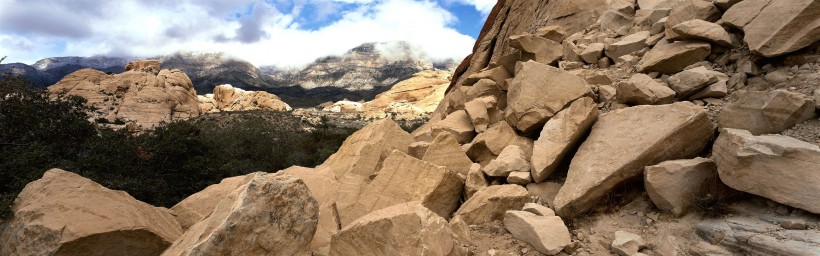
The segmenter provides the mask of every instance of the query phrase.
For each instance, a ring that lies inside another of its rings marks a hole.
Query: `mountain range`
[[[283,68],[271,66],[257,67],[249,62],[220,53],[202,53],[180,52],[168,55],[145,58],[100,56],[88,57],[54,57],[40,60],[31,65],[20,63],[0,64],[0,73],[11,73],[24,76],[37,85],[44,87],[54,84],[68,74],[87,67],[108,73],[122,73],[127,62],[139,59],[153,59],[161,61],[163,69],[180,69],[190,77],[198,94],[210,94],[217,85],[228,84],[241,89],[267,91],[276,94],[295,107],[304,107],[315,106],[323,102],[347,99],[355,101],[372,99],[376,95],[387,90],[394,84],[424,70],[442,69],[447,70],[453,69],[456,64],[453,60],[435,62],[405,42],[393,42],[366,43],[356,47],[339,56],[328,56],[320,58],[302,68]]]

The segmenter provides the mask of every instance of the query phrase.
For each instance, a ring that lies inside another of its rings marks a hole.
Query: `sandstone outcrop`
[[[154,207],[139,201],[124,192],[111,190],[76,174],[57,169],[52,169],[44,173],[42,178],[28,184],[18,196],[13,207],[14,216],[3,225],[0,234],[0,255],[90,255],[127,255],[142,256],[159,255],[175,241],[182,233],[182,229],[167,209]]]
[[[183,230],[186,230],[209,215],[219,203],[221,201],[232,192],[239,187],[245,184],[255,177],[258,174],[248,174],[248,175],[226,178],[219,183],[207,187],[201,191],[194,194],[186,198],[171,208],[172,213],[180,224]]]
[[[765,92],[741,91],[733,93],[728,104],[724,106],[719,115],[718,121],[720,128],[734,128],[747,130],[756,135],[771,133],[779,133],[799,123],[812,118],[815,116],[814,101],[807,96],[797,93],[781,90],[776,90]]]
[[[645,166],[656,164],[666,160],[691,158],[695,156],[707,146],[714,133],[714,129],[705,111],[701,108],[687,102],[681,102],[672,104],[653,106],[646,105],[617,110],[601,115],[593,126],[589,136],[583,143],[572,160],[566,181],[555,199],[555,209],[558,215],[567,217],[582,213],[588,210],[604,195],[623,181],[641,175]]]
[[[375,256],[386,255],[434,255],[438,256],[453,255],[468,255],[463,247],[464,242],[450,226],[446,220],[423,206],[420,202],[409,202],[403,204],[399,204],[372,212],[358,219],[343,229],[337,234],[332,237],[330,248],[330,255],[371,255]]]
[[[390,117],[400,120],[412,120],[426,117],[434,111],[443,98],[448,85],[452,72],[444,70],[427,70],[415,74],[411,77],[395,84],[388,90],[375,96],[373,100],[364,103],[361,109],[363,117],[367,119],[386,118]]]
[[[736,129],[722,129],[721,133],[714,145],[713,152],[721,181],[732,188],[738,190],[765,197],[778,202],[815,213],[820,213],[820,203],[815,199],[820,198],[820,174],[817,167],[820,162],[820,147],[784,135],[767,135],[755,136],[748,131]]]
[[[571,102],[586,95],[590,89],[584,80],[559,69],[535,62],[519,62],[516,67],[516,75],[509,87],[507,102],[506,117],[508,122],[522,132],[532,132],[542,127],[544,123]],[[551,93],[542,93],[546,91]]]
[[[191,81],[186,74],[178,70],[160,70],[154,61],[130,63],[132,70],[116,75],[109,75],[100,71],[89,69],[80,70],[66,76],[56,84],[47,88],[53,94],[64,93],[85,98],[87,105],[96,109],[91,117],[104,119],[111,123],[131,123],[146,129],[152,128],[162,123],[199,116],[200,110],[196,92]]]
[[[700,42],[693,42],[682,41],[661,45],[657,45],[644,55],[637,67],[638,72],[658,72],[666,74],[673,74],[682,70],[686,67],[700,61],[704,60],[711,52],[711,47],[708,43]]]
[[[454,215],[461,218],[469,225],[486,223],[495,220],[502,220],[506,211],[522,209],[525,204],[531,201],[530,197],[526,190],[522,187],[517,185],[497,185],[484,188],[477,192],[465,202],[461,206]]]
[[[596,120],[598,115],[598,111],[595,101],[588,97],[584,97],[575,101],[568,107],[560,112],[546,123],[540,134],[539,138],[534,144],[531,160],[532,166],[532,177],[535,183],[540,183],[547,179],[555,170],[564,158],[571,148],[575,146]]]
[[[307,187],[301,179],[291,175],[258,173],[245,184],[228,194],[214,209],[210,216],[192,226],[164,252],[162,256],[193,255],[285,255],[306,254],[317,227],[318,211],[318,204],[311,196]]]
[[[711,159],[701,158],[668,161],[655,165],[646,167],[644,174],[644,182],[646,190],[651,200],[659,209],[672,212],[676,216],[681,216],[700,199],[705,197],[710,185],[714,185],[718,183],[716,165]]]
[[[420,201],[422,205],[444,218],[448,217],[455,211],[465,185],[456,172],[443,167],[419,160],[395,149],[384,161],[378,175],[363,189],[357,202],[340,210],[340,214],[342,226],[346,226],[358,218],[374,211],[398,204],[416,201]]]
[[[748,45],[751,51],[760,55],[768,57],[774,57],[795,51],[808,46],[820,40],[820,3],[813,0],[785,1],[769,0],[746,0],[734,5],[723,14],[722,20],[727,24],[742,29],[745,35],[743,39]]]
[[[248,91],[226,84],[217,86],[214,89],[213,94],[202,95],[198,96],[200,111],[203,113],[227,111],[250,111],[255,110],[278,111],[289,111],[293,109],[290,106],[275,95],[262,91]]]
[[[569,231],[559,216],[541,216],[525,211],[506,211],[503,222],[506,229],[515,237],[520,240],[524,241],[534,247],[537,251],[547,255],[556,255],[571,243],[571,237]]]

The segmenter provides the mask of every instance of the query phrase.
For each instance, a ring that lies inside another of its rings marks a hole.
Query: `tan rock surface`
[[[534,182],[539,183],[547,179],[555,170],[571,148],[577,145],[582,136],[588,131],[597,118],[598,114],[598,110],[595,101],[588,97],[584,97],[575,101],[567,108],[563,110],[547,122],[541,132],[538,140],[534,143],[531,161],[533,167],[531,171]]]
[[[633,75],[629,80],[621,82],[618,86],[616,95],[618,102],[625,104],[642,105],[648,105],[665,104],[674,103],[676,92],[667,86],[656,81],[647,75],[638,73]]]
[[[716,165],[711,159],[701,158],[667,161],[656,165],[646,167],[644,174],[644,182],[646,190],[651,200],[659,209],[672,212],[676,216],[681,216],[699,200],[705,197],[710,185],[714,185],[718,182]]]
[[[226,84],[215,87],[213,94],[209,94],[204,96],[198,96],[199,104],[201,112],[240,111],[265,110],[268,111],[289,111],[293,109],[277,96],[264,91],[248,91]]]
[[[668,39],[675,40],[702,40],[717,44],[726,47],[732,46],[732,41],[730,35],[724,28],[717,24],[710,22],[697,19],[693,19],[678,24],[671,28],[671,29],[676,36]]]
[[[820,39],[820,3],[812,0],[782,1],[770,0],[747,0],[734,5],[724,13],[722,20],[726,23],[744,30],[745,35],[743,39],[748,45],[750,50],[755,53],[767,57],[774,57],[795,51],[808,46]]]
[[[92,116],[112,119],[135,124],[144,128],[152,128],[163,122],[168,122],[195,117],[200,114],[199,102],[192,83],[186,74],[178,70],[163,70],[153,73],[153,66],[146,64],[132,64],[133,70],[115,75],[108,75],[100,71],[89,69],[79,70],[64,77],[61,81],[47,88],[53,94],[64,92],[68,95],[80,96],[87,100],[86,105],[96,109]],[[140,70],[146,68],[150,73]],[[140,65],[148,66],[138,67]]]
[[[471,141],[475,135],[475,129],[469,116],[465,110],[459,110],[449,114],[449,115],[443,120],[432,125],[432,136],[435,137],[442,133],[450,133],[456,138],[459,143],[466,143]]]
[[[219,203],[210,216],[194,225],[177,240],[162,256],[183,255],[287,255],[306,254],[317,227],[318,204],[311,196],[309,190],[302,180],[294,176],[282,174],[268,174],[258,173],[246,184],[233,191]]]
[[[620,57],[626,55],[639,51],[646,47],[647,47],[646,41],[650,35],[649,31],[643,31],[628,35],[622,38],[618,41],[607,46],[605,54],[610,58],[616,60]]]
[[[372,212],[358,219],[343,229],[332,238],[329,255],[359,255],[364,256],[371,255],[375,256],[388,255],[466,255],[459,238],[450,226],[446,220],[426,208],[419,202],[409,202],[396,205]]]
[[[723,129],[713,148],[713,156],[716,162],[721,181],[730,187],[742,191],[768,198],[772,200],[817,214],[820,213],[820,202],[816,199],[820,197],[820,173],[817,168],[820,164],[820,148],[816,145],[781,135],[770,135],[754,136],[747,131],[736,129]]]
[[[718,117],[718,123],[721,128],[731,128],[744,129],[749,131],[756,135],[771,133],[779,133],[803,121],[810,119],[815,116],[814,103],[812,99],[807,96],[797,93],[781,90],[777,90],[765,92],[753,92],[742,90],[732,94],[730,98],[729,103],[724,106]]]
[[[503,220],[505,212],[509,210],[520,210],[527,203],[531,201],[530,197],[526,190],[522,187],[517,185],[497,185],[484,188],[477,192],[465,202],[461,206],[454,216],[462,218],[468,225],[481,224],[497,220]]]
[[[183,230],[186,230],[209,215],[222,199],[239,187],[245,184],[255,177],[256,174],[248,174],[248,175],[232,177],[223,179],[219,184],[215,184],[207,187],[201,191],[194,194],[186,198],[171,208],[172,213],[180,224]]]
[[[562,184],[555,182],[543,182],[541,183],[531,183],[526,186],[528,192],[534,197],[536,197],[541,201],[552,208],[554,208],[554,199],[560,190]]]
[[[0,231],[0,255],[18,256],[37,255],[124,255],[129,256],[158,255],[167,248],[182,234],[182,229],[167,209],[155,207],[139,201],[124,192],[111,190],[76,174],[57,169],[51,169],[45,173],[41,179],[29,183],[18,196],[12,209],[14,216],[6,222]]]
[[[537,62],[549,65],[555,64],[563,56],[563,48],[560,42],[558,42],[531,34],[525,33],[526,34],[514,35],[509,38],[512,47],[520,50],[525,53],[533,55],[533,60]]]
[[[682,0],[674,2],[677,4],[671,5],[672,9],[666,22],[666,32],[667,38],[672,38],[676,36],[675,32],[671,29],[679,24],[690,20],[697,19],[711,22],[716,21],[720,18],[721,13],[717,7],[711,1],[705,0]]]
[[[703,60],[711,53],[711,47],[708,43],[700,42],[675,42],[670,44],[656,45],[653,49],[646,53],[638,64],[637,70],[644,73],[653,72],[658,72],[666,74],[673,74],[678,72],[690,65]]]
[[[507,97],[506,117],[508,122],[519,130],[525,132],[532,132],[541,128],[546,121],[571,102],[589,93],[589,87],[583,79],[556,68],[532,61],[519,62],[516,67],[516,76],[510,85]]]
[[[409,78],[395,84],[389,90],[379,94],[372,100],[364,103],[361,110],[364,116],[370,118],[385,118],[391,115],[396,119],[407,120],[422,118],[427,116],[434,111],[444,97],[445,92],[448,86],[452,72],[444,70],[427,70],[418,73]]]
[[[487,178],[481,168],[480,164],[475,163],[471,165],[471,166],[467,175],[465,183],[465,198],[469,199],[473,194],[482,189],[489,186],[489,182],[488,182]]]
[[[511,128],[507,122],[499,122],[494,124],[486,131],[475,137],[467,151],[468,156],[475,162],[484,163],[496,158],[501,152],[505,148],[510,145],[515,145],[521,148],[526,156],[532,155],[533,141],[528,138],[518,135],[512,127]]]
[[[689,102],[681,102],[672,104],[655,106],[640,106],[616,110],[600,116],[593,127],[589,136],[579,149],[571,163],[566,181],[554,201],[556,213],[561,216],[575,216],[586,211],[596,204],[598,200],[616,186],[626,180],[641,175],[645,166],[655,164],[666,160],[692,158],[701,152],[708,144],[714,132],[711,122],[703,109]]]
[[[519,146],[514,145],[510,145],[505,147],[496,159],[492,160],[488,165],[484,166],[483,170],[486,175],[493,177],[507,177],[513,172],[530,172],[531,166],[525,153]]]
[[[338,184],[334,174],[327,169],[321,170],[297,166],[293,166],[280,171],[282,174],[291,175],[299,178],[304,182],[313,198],[317,201],[319,209],[317,226],[315,234],[312,239],[309,247],[310,251],[316,251],[323,247],[329,246],[331,236],[339,231],[340,222],[337,216],[338,210],[335,203],[338,192]]]
[[[467,175],[468,172],[473,163],[469,158],[453,136],[448,133],[440,133],[433,141],[427,150],[422,160],[436,165],[445,167],[450,170],[460,174]]]
[[[671,76],[668,80],[670,88],[675,91],[678,98],[685,99],[712,84],[718,82],[719,78],[715,73],[720,73],[718,72],[708,70],[704,67],[698,67],[696,68],[688,69]]]
[[[559,216],[541,216],[525,211],[506,211],[503,222],[506,229],[517,239],[524,241],[532,246],[538,251],[547,255],[556,255],[571,243],[571,237],[569,231]]]
[[[389,157],[385,160],[381,169],[373,180],[362,192],[357,202],[347,207],[340,209],[341,225],[345,227],[360,217],[374,211],[398,204],[414,201],[419,201],[426,207],[444,218],[448,218],[455,211],[464,187],[463,181],[459,178],[457,173],[442,167],[413,158],[399,151],[393,151]]]

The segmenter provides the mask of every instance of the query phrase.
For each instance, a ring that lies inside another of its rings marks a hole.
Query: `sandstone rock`
[[[14,215],[0,229],[0,255],[158,255],[183,233],[181,228],[167,209],[155,207],[139,201],[124,192],[111,190],[76,174],[57,169],[51,169],[45,173],[41,179],[29,183],[18,196],[12,209]]]
[[[553,210],[545,206],[539,204],[533,203],[526,203],[522,209],[522,211],[529,212],[535,214],[539,216],[555,216],[555,214]]]
[[[205,219],[197,223],[187,231],[169,248],[162,255],[166,256],[177,255],[255,255],[268,254],[285,255],[306,254],[316,230],[319,210],[317,202],[312,198],[308,189],[302,180],[294,176],[279,174],[266,174],[258,173],[249,182],[233,191],[217,205],[213,212]]]
[[[338,194],[338,183],[334,174],[328,170],[319,170],[297,166],[293,166],[280,171],[282,174],[291,175],[299,178],[304,182],[313,198],[317,201],[319,209],[317,227],[309,248],[313,252],[329,245],[332,235],[339,231],[339,225],[340,221],[337,216],[336,198]]]
[[[618,42],[613,43],[606,47],[606,54],[609,58],[613,59],[617,59],[622,56],[630,54],[641,50],[646,47],[646,40],[650,35],[650,31],[642,31],[627,36],[622,38]]]
[[[503,149],[510,145],[515,145],[524,151],[525,156],[529,156],[532,155],[533,141],[525,137],[517,135],[514,129],[506,122],[499,122],[494,124],[486,131],[475,137],[467,151],[468,156],[475,162],[488,162],[491,160],[496,158],[501,153]]]
[[[465,101],[471,101],[478,98],[491,96],[497,99],[503,99],[506,93],[501,89],[497,83],[492,80],[488,79],[481,79],[472,86],[467,89],[465,97]]]
[[[617,110],[601,115],[593,126],[590,134],[580,147],[571,162],[566,181],[555,199],[555,208],[558,215],[568,217],[582,213],[589,209],[603,196],[622,182],[642,174],[643,168],[666,160],[692,158],[704,149],[712,137],[714,130],[705,110],[689,102],[680,102],[672,104],[652,106],[644,105]]]
[[[465,183],[465,198],[469,199],[473,194],[482,189],[489,186],[489,182],[488,182],[487,178],[481,168],[480,164],[475,163],[471,165]]]
[[[820,231],[814,230],[799,231],[793,230],[785,230],[775,224],[755,218],[743,217],[731,217],[705,220],[697,224],[696,233],[705,240],[733,250],[737,253],[748,255],[810,255],[817,254],[817,248],[820,248]]]
[[[552,182],[544,182],[542,183],[531,183],[526,186],[528,192],[533,196],[538,198],[549,206],[554,208],[554,200],[559,191],[562,186],[560,183]]]
[[[358,219],[332,237],[330,249],[330,255],[371,255],[375,256],[390,255],[466,255],[458,238],[446,220],[426,208],[419,202],[411,202],[396,205],[373,212]]]
[[[728,80],[719,80],[719,81],[708,86],[690,97],[689,98],[690,100],[694,100],[710,98],[725,98],[728,94],[728,88],[727,84]]]
[[[615,86],[609,85],[601,85],[598,89],[598,102],[604,103],[613,101],[616,97],[617,93],[617,89]]]
[[[563,59],[567,61],[583,61],[583,60],[580,55],[581,55],[582,51],[577,45],[569,40],[565,40],[562,44],[562,47]]]
[[[743,39],[748,45],[751,52],[767,57],[774,57],[795,51],[808,46],[820,40],[819,22],[820,3],[812,0],[787,1],[761,0],[747,0],[736,4],[727,10],[722,19],[726,23],[743,30],[745,34]]]
[[[156,60],[141,60],[139,61],[133,61],[128,63],[125,68],[125,71],[135,71],[149,73],[155,75],[157,75],[161,69],[160,68],[160,61]]]
[[[735,128],[747,130],[756,135],[771,133],[779,133],[799,123],[814,117],[815,113],[813,100],[802,94],[781,90],[773,90],[775,91],[762,92],[738,91],[732,94],[729,102],[723,108],[718,117],[718,123],[721,128]]]
[[[465,110],[468,114],[475,130],[478,133],[485,132],[487,128],[491,121],[488,111],[489,110],[496,107],[497,101],[493,96],[489,96],[471,100],[465,104]]]
[[[558,42],[527,33],[525,34],[511,36],[509,40],[512,47],[527,53],[534,55],[533,60],[540,63],[550,65],[555,64],[563,55],[563,48],[560,42]]]
[[[460,174],[467,175],[469,170],[473,163],[452,135],[448,133],[440,133],[434,140],[425,154],[422,160],[436,165],[445,167],[448,169]]]
[[[716,162],[721,181],[731,188],[768,198],[781,203],[815,213],[820,213],[820,205],[816,199],[820,196],[820,175],[817,171],[817,167],[820,162],[820,148],[816,145],[781,135],[770,135],[754,136],[748,131],[736,129],[722,129],[721,133],[713,147],[713,156]]]
[[[606,10],[600,17],[597,24],[600,24],[602,29],[612,31],[616,33],[623,32],[627,32],[632,26],[634,17],[634,13],[625,13],[621,11],[615,10]]]
[[[516,76],[509,88],[506,113],[507,121],[521,131],[528,133],[539,129],[549,119],[571,102],[588,94],[590,89],[584,80],[561,70],[536,62],[518,62]]]
[[[422,159],[426,153],[426,152],[429,148],[432,142],[424,141],[419,141],[413,143],[409,145],[408,154],[419,159]]]
[[[651,72],[658,72],[666,74],[673,74],[678,72],[690,65],[703,60],[711,53],[711,47],[708,43],[698,42],[675,42],[670,44],[658,45],[644,55],[642,60],[638,64],[637,70],[644,73]],[[701,0],[692,0],[696,2]]]
[[[470,117],[465,110],[460,110],[449,114],[445,119],[434,124],[432,128],[433,132],[432,135],[435,137],[444,132],[452,134],[457,140],[461,144],[470,142],[475,135],[475,129],[472,124]]]
[[[531,201],[529,195],[523,187],[516,185],[498,185],[487,187],[478,191],[463,204],[454,215],[461,218],[468,224],[481,224],[497,220],[502,220],[506,211],[522,209],[523,205]]]
[[[96,109],[92,117],[111,117],[144,129],[150,129],[160,124],[199,116],[200,112],[199,102],[192,83],[186,74],[178,70],[164,70],[150,73],[141,71],[141,69],[154,69],[151,65],[139,67],[144,64],[132,64],[133,70],[115,75],[108,75],[100,71],[89,69],[79,70],[64,77],[60,82],[48,87],[49,93],[55,94],[64,92],[68,95],[81,97],[87,100],[85,104]]]
[[[525,186],[528,184],[532,183],[532,179],[531,174],[530,172],[522,172],[516,171],[510,173],[507,178],[507,183],[509,184],[513,184]]]
[[[535,33],[536,36],[554,41],[561,44],[566,37],[567,32],[560,26],[554,25],[552,26],[548,26],[542,27],[537,29]]]
[[[361,192],[370,181],[370,176],[374,174],[380,169],[385,158],[394,150],[407,152],[409,145],[414,141],[412,136],[403,130],[390,119],[384,119],[370,124],[348,137],[343,143],[337,152],[332,155],[322,164],[316,167],[317,171],[329,170],[334,173],[339,184],[339,192],[336,203],[338,209],[342,209],[356,202]]]
[[[653,25],[659,22],[663,19],[668,17],[671,11],[671,8],[660,8],[656,9],[643,9],[636,11],[635,20],[635,24],[644,28],[644,29],[649,28]],[[651,29],[649,34],[657,34],[655,33],[651,33]]]
[[[582,58],[584,62],[585,62],[589,64],[593,64],[597,63],[599,59],[600,59],[605,48],[605,45],[601,43],[593,43],[589,45],[580,53],[581,60]]]
[[[643,105],[668,104],[675,102],[675,91],[663,84],[656,81],[647,75],[638,73],[633,75],[629,80],[620,83],[618,87],[617,97],[619,102],[624,104]]]
[[[502,88],[506,88],[505,80],[513,76],[503,67],[496,67],[494,68],[488,69],[474,74],[469,76],[465,81],[465,85],[472,85],[483,79],[488,79],[494,82]]]
[[[507,177],[513,172],[530,172],[531,167],[523,150],[518,146],[514,145],[510,145],[505,147],[496,159],[492,160],[488,165],[483,168],[484,173],[492,177]]]
[[[452,72],[445,70],[426,70],[415,74],[411,77],[401,81],[391,86],[390,89],[375,96],[373,100],[364,103],[361,108],[362,116],[366,118],[378,119],[387,118],[389,114],[393,119],[406,120],[410,120],[424,118],[428,117],[437,107],[444,97]]]
[[[671,29],[677,25],[690,20],[696,19],[711,22],[716,21],[720,19],[721,13],[715,5],[711,1],[705,0],[684,0],[682,1],[676,1],[677,4],[673,6],[666,23],[666,32],[667,38],[673,38],[676,36],[676,32]]]
[[[621,256],[629,256],[636,255],[641,248],[645,246],[646,242],[638,235],[624,231],[615,231],[615,238],[611,245],[611,251]]]
[[[560,217],[554,216],[539,216],[530,212],[520,211],[506,211],[503,222],[505,227],[514,237],[527,243],[532,246],[538,251],[547,255],[555,255],[561,252],[567,246],[571,243],[571,237],[569,232]]]
[[[703,66],[682,71],[668,78],[669,87],[677,93],[678,98],[685,99],[703,89],[711,84],[718,82],[718,76],[715,75],[713,71],[708,70]]]
[[[637,3],[640,9],[654,9],[665,2],[669,1],[667,0],[638,0]]]
[[[697,19],[685,21],[680,23],[671,28],[672,32],[676,36],[667,38],[671,40],[702,40],[726,47],[732,47],[732,41],[728,32],[724,28],[717,24]]]
[[[362,192],[357,202],[350,206],[340,209],[340,217],[342,226],[346,226],[358,218],[374,211],[398,204],[414,201],[419,201],[427,208],[443,217],[449,217],[456,208],[465,185],[456,172],[448,170],[444,167],[439,166],[416,159],[398,151],[393,151],[389,157],[385,160],[379,173]],[[436,139],[447,139],[440,136]]]
[[[200,108],[203,113],[208,112],[233,111],[247,111],[256,110],[279,111],[289,111],[293,109],[290,106],[275,95],[262,91],[246,91],[239,88],[235,88],[229,84],[216,86],[213,93],[199,97],[200,104]]]
[[[744,0],[718,0],[714,1],[714,3],[717,7],[724,11],[728,10],[729,9],[736,4],[743,1]]]
[[[177,220],[180,224],[183,231],[186,230],[209,215],[223,198],[239,187],[245,184],[255,177],[255,174],[232,177],[223,179],[219,184],[215,184],[207,187],[201,191],[194,194],[188,197],[175,205],[171,210]]]
[[[576,146],[580,139],[590,128],[597,118],[598,112],[595,101],[588,97],[584,97],[575,101],[567,108],[563,110],[547,122],[541,132],[538,140],[534,143],[533,152],[531,159],[532,167],[532,177],[536,183],[544,182],[555,170],[565,157],[569,150]]]
[[[646,167],[644,174],[644,182],[647,193],[654,204],[661,210],[670,211],[676,216],[681,217],[699,199],[704,197],[709,185],[714,185],[717,181],[717,171],[715,163],[711,159],[701,158],[667,161],[656,165]]]

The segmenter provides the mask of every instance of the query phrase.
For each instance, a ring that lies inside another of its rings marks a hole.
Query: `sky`
[[[8,56],[5,63],[19,62],[31,64],[40,59],[59,56],[127,56],[148,57],[181,52],[222,52],[260,66],[295,67],[306,64],[320,57],[340,54],[365,42],[405,41],[434,60],[461,59],[470,53],[473,44],[496,0],[116,0],[0,0],[0,56]]]

